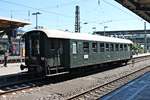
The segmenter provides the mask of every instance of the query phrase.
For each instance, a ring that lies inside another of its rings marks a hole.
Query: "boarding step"
[[[68,72],[64,72],[56,73],[47,75],[45,75],[50,77],[51,76],[56,76],[64,74],[68,74],[70,72],[66,71]]]
[[[66,69],[64,67],[49,67],[48,70],[59,70]]]
[[[48,69],[48,73],[46,74],[51,75],[57,74],[56,75],[60,73],[64,74],[62,73],[67,72],[68,72],[68,69],[64,67],[60,66],[57,66],[53,67],[49,67]]]

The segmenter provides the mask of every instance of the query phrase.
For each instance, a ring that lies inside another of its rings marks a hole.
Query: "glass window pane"
[[[97,43],[95,42],[96,43],[92,43],[92,50],[93,52],[97,52]]]
[[[116,44],[115,46],[115,50],[118,51],[119,51],[119,44]]]
[[[104,43],[100,43],[100,52],[104,52],[105,50]]]
[[[111,43],[110,46],[110,51],[114,51],[114,44]]]
[[[124,51],[125,51],[129,50],[127,48],[127,44],[124,44]]]
[[[32,42],[32,56],[35,56],[39,54],[40,52],[39,44],[39,40],[33,39]]]
[[[123,44],[120,44],[120,51],[123,51]]]
[[[73,48],[72,51],[73,54],[77,54],[77,42],[73,42],[72,45]]]
[[[83,42],[83,52],[85,53],[89,53],[89,43],[87,42]]]
[[[109,45],[110,44],[106,43],[106,51],[109,51]]]

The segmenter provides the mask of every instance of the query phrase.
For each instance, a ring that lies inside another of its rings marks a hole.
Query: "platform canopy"
[[[23,26],[28,25],[32,24],[29,22],[16,19],[10,18],[0,17],[0,37],[4,36],[6,34],[8,36],[9,48],[9,53],[12,54],[13,54],[13,43],[12,45],[13,39],[11,38],[16,38],[17,37],[17,33],[18,31],[16,30],[20,27],[25,27]]]
[[[150,0],[114,0],[116,1],[122,5],[136,14],[141,17],[145,20],[149,22],[150,22]]]
[[[24,21],[10,18],[0,17],[0,30],[2,30],[10,28],[15,28],[24,27],[26,25],[30,25],[31,23],[27,21]]]

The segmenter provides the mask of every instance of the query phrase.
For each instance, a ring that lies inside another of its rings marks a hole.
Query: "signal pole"
[[[145,32],[144,37],[144,53],[148,52],[147,51],[147,40],[146,27],[146,22],[144,22],[144,32],[145,30],[144,34]]]
[[[75,32],[79,32],[80,34],[80,9],[78,5],[76,6],[75,17]]]

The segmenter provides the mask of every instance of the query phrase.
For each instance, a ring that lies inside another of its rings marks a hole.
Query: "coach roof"
[[[113,37],[109,37],[97,35],[93,35],[84,33],[75,33],[63,31],[57,30],[51,30],[43,29],[39,29],[37,30],[31,30],[34,31],[40,31],[44,32],[47,36],[47,37],[52,38],[58,38],[69,39],[84,40],[98,41],[105,42],[120,43],[134,44],[133,43],[131,40],[118,38]]]

